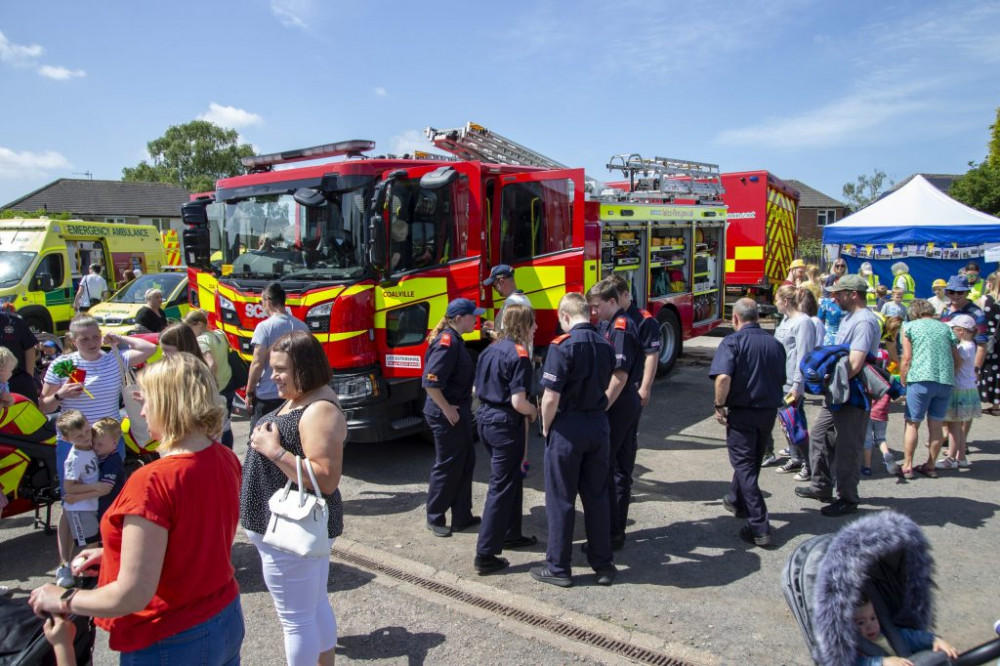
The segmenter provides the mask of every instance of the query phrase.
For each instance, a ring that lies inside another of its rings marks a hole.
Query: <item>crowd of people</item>
[[[103,335],[94,319],[82,313],[71,322],[66,353],[10,324],[0,350],[0,402],[11,392],[19,369],[47,363],[36,402],[44,413],[57,413],[59,464],[64,504],[59,530],[59,561],[55,583],[34,590],[30,602],[38,614],[51,614],[45,629],[65,659],[73,631],[62,618],[69,613],[94,616],[125,664],[169,659],[218,664],[237,663],[245,629],[230,551],[239,525],[260,555],[263,575],[282,625],[288,664],[333,664],[338,624],[326,591],[330,560],[293,554],[267,541],[271,497],[289,483],[301,483],[326,503],[328,547],[343,531],[343,507],[339,487],[348,424],[330,383],[332,371],[319,341],[285,311],[285,293],[278,283],[267,285],[260,299],[268,317],[256,328],[246,393],[253,420],[244,462],[235,458],[229,417],[235,390],[225,344],[199,311],[159,332],[163,357],[138,374],[139,391],[150,435],[160,442],[160,460],[142,467],[123,484],[120,402],[127,368],[144,365],[157,348],[143,337]],[[873,449],[880,448],[887,470],[909,479],[969,465],[966,436],[984,401],[990,414],[1000,414],[1000,350],[994,342],[1000,325],[1000,287],[995,273],[986,281],[982,309],[969,298],[969,278],[953,275],[941,293],[949,300],[939,313],[934,303],[895,289],[884,313],[872,302],[870,274],[849,275],[839,259],[828,276],[801,264],[774,296],[781,321],[773,335],[760,328],[757,303],[743,298],[733,308],[734,333],[723,340],[712,363],[716,420],[725,425],[733,478],[722,506],[746,522],[738,536],[762,548],[774,544],[767,508],[758,484],[761,468],[788,459],[776,469],[804,482],[794,494],[824,503],[823,516],[842,516],[858,510],[860,477],[871,475]],[[522,531],[522,500],[529,428],[536,423],[545,438],[544,471],[548,535],[544,561],[529,571],[537,582],[572,587],[571,553],[577,496],[583,505],[587,559],[599,585],[614,584],[614,552],[625,546],[640,415],[649,398],[660,345],[656,320],[632,303],[630,286],[617,274],[561,299],[557,313],[560,331],[542,355],[533,348],[537,326],[530,302],[517,287],[512,267],[500,265],[485,282],[503,302],[495,320],[483,324],[491,343],[474,360],[463,342],[486,312],[468,299],[455,299],[429,335],[421,380],[427,395],[424,414],[435,440],[435,458],[428,485],[425,526],[436,538],[479,527],[472,568],[482,576],[508,568],[503,550],[534,546],[539,539]],[[803,359],[822,346],[842,346],[846,390],[840,403],[827,395],[805,439],[776,452],[772,433],[779,408],[802,409],[806,396]],[[884,365],[906,388],[903,460],[895,460],[884,428],[892,410],[888,395],[868,401],[858,379],[870,363]],[[490,481],[481,516],[473,508],[474,423],[489,459]],[[86,381],[73,381],[52,369],[63,359],[86,371]],[[920,425],[928,422],[928,458],[915,462]],[[99,575],[95,590],[75,586],[83,575]],[[315,480],[300,481],[303,464]],[[473,396],[480,402],[473,420]]]

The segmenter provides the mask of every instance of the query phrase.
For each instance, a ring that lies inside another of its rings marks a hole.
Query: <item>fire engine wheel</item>
[[[675,311],[665,307],[658,314],[657,318],[660,328],[661,345],[658,363],[657,376],[664,376],[672,371],[681,352],[682,340],[680,321]]]

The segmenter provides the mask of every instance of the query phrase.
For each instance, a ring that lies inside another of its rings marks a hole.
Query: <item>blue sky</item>
[[[95,179],[120,179],[121,169],[145,159],[145,145],[171,126],[202,117],[236,129],[262,153],[356,138],[374,139],[381,153],[425,148],[423,127],[455,127],[472,120],[602,180],[611,178],[604,165],[612,154],[635,152],[718,163],[724,172],[763,168],[841,198],[841,185],[879,167],[898,181],[913,172],[963,173],[969,160],[982,160],[1000,97],[1000,1],[887,2],[779,0],[758,3],[626,0],[603,2],[508,1],[504,3],[275,0],[90,3],[56,1],[3,3],[0,38],[0,204],[57,179],[90,171]]]

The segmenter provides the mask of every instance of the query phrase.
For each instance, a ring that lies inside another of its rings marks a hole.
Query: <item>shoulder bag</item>
[[[139,390],[134,370],[125,363],[117,349],[112,349],[109,353],[114,354],[120,368],[121,380],[121,400],[129,421],[128,431],[133,439],[140,448],[144,448],[146,444],[150,441],[151,437],[146,419],[141,415],[142,407],[141,402],[135,398],[134,393]]]
[[[325,501],[318,493],[318,486],[310,460],[295,456],[297,483],[298,490],[291,490],[292,482],[290,478],[285,486],[274,493],[269,500],[269,509],[271,514],[266,532],[262,538],[265,543],[279,550],[306,558],[328,558],[330,554],[330,540],[328,536],[328,508]],[[304,487],[302,469],[304,465],[315,493],[309,493]]]

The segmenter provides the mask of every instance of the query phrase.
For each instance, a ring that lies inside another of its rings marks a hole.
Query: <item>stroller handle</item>
[[[951,662],[952,666],[974,666],[987,663],[1000,658],[1000,637],[965,652],[959,655],[959,657]]]

